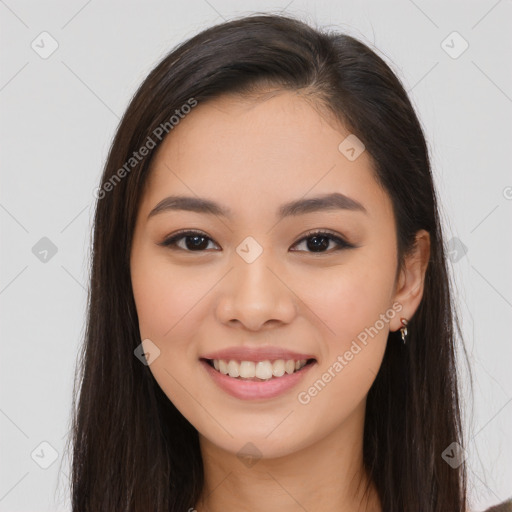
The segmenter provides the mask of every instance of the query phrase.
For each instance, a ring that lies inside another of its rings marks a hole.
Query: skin
[[[235,510],[296,511],[382,511],[372,484],[368,498],[363,499],[363,486],[368,482],[362,466],[362,442],[366,397],[381,364],[389,332],[400,329],[400,316],[410,320],[420,303],[430,247],[428,232],[418,231],[416,247],[398,276],[395,223],[390,198],[374,179],[371,156],[365,151],[352,162],[337,147],[350,132],[316,107],[303,93],[276,91],[262,99],[227,96],[197,106],[173,131],[158,149],[139,209],[131,253],[131,276],[142,340],[150,339],[161,351],[149,368],[166,395],[199,432],[206,484],[196,508],[199,512]],[[255,401],[235,399],[217,387],[198,360],[209,351],[238,346],[276,346],[314,355],[317,363],[297,387],[273,399]],[[371,326],[396,303],[402,308],[382,327],[339,373],[308,404],[298,402],[297,393],[305,391],[327,371],[365,328]],[[313,212],[276,221],[276,211],[282,203],[338,191],[360,202],[367,211],[334,210]],[[148,218],[149,212],[163,199],[172,194],[207,197],[233,210],[233,219],[187,211],[166,211]],[[310,249],[304,236],[311,229],[329,229],[357,247],[338,249],[334,240],[321,253]],[[202,252],[190,250],[182,237],[177,248],[159,246],[160,242],[182,229],[200,230],[208,237]],[[255,239],[264,252],[250,265],[235,250],[248,235]],[[236,454],[250,441],[262,456],[249,468]]]

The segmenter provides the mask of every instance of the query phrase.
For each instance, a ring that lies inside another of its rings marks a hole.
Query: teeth
[[[243,378],[250,379],[256,377],[262,380],[268,380],[274,377],[280,377],[285,374],[291,374],[299,370],[304,367],[307,361],[306,359],[296,361],[292,359],[288,360],[284,360],[280,359],[273,362],[268,360],[256,362],[250,361],[243,361],[239,362],[235,360],[213,360],[213,365],[216,370],[225,375],[235,378]]]
[[[276,377],[280,377],[284,375],[285,371],[285,364],[284,360],[278,360],[273,363],[273,375]]]
[[[256,371],[256,366],[254,362],[247,361],[243,361],[239,364],[235,361],[231,360],[230,363],[234,366],[238,367],[238,376],[245,378],[252,378],[256,376],[255,369]],[[235,375],[229,375],[232,377]]]
[[[257,377],[263,380],[267,380],[272,378],[273,374],[273,367],[272,363],[264,361],[259,361],[256,365],[255,373]]]
[[[227,366],[228,374],[232,377],[238,377],[239,375],[239,365],[234,361],[230,361]]]

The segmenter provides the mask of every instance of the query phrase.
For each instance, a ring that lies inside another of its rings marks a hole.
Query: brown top
[[[512,512],[512,499],[511,499],[491,507],[485,510],[484,512]]]

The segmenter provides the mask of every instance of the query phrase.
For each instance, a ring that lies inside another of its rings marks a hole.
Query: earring
[[[407,328],[408,322],[406,318],[400,318],[401,323],[403,327],[400,328],[401,335],[404,345],[406,344],[407,330]]]

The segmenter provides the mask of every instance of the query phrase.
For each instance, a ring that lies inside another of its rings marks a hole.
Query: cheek
[[[132,284],[141,334],[142,337],[154,338],[162,341],[175,336],[178,331],[183,330],[194,316],[193,311],[207,290],[213,285],[211,273],[200,271],[196,268],[177,268],[169,263],[168,259],[159,257],[145,258],[141,253],[141,257],[135,256],[132,260]],[[190,333],[190,325],[186,329]]]
[[[354,272],[340,274],[329,281],[329,286],[324,288],[324,292],[310,297],[307,302],[313,305],[314,312],[322,319],[323,344],[319,367],[313,378],[304,383],[297,396],[298,402],[310,410],[321,411],[308,420],[314,425],[313,430],[334,428],[349,415],[365,398],[380,368],[386,347],[389,330],[389,322],[395,314],[389,303],[389,280],[379,275],[366,271]]]
[[[358,261],[353,262],[345,266],[333,267],[330,271],[311,279],[304,278],[297,281],[304,283],[298,289],[298,295],[321,322],[327,340],[331,340],[337,347],[342,346],[355,337],[366,328],[374,324],[390,309],[393,290],[394,276],[394,262],[391,258],[388,264],[384,264],[381,259],[380,264],[369,264],[368,260],[362,258]]]
[[[147,258],[142,251],[133,255],[131,278],[139,325],[141,340],[150,339],[158,348],[159,354],[148,367],[163,391],[180,411],[187,411],[189,416],[196,422],[201,419],[201,410],[190,406],[190,394],[195,396],[201,393],[196,387],[194,379],[190,378],[190,365],[182,362],[195,360],[195,353],[198,349],[196,342],[196,333],[200,331],[201,321],[198,316],[202,304],[201,300],[205,294],[214,284],[211,272],[201,272],[196,269],[177,267],[170,264],[167,258],[153,255]]]
[[[379,251],[372,245],[360,250],[358,254],[344,265],[337,266],[322,275],[321,279],[303,279],[299,294],[307,305],[315,314],[316,324],[323,334],[321,362],[318,372],[321,382],[315,381],[307,384],[313,388],[304,387],[303,404],[314,397],[315,407],[329,409],[335,401],[339,407],[339,412],[342,416],[363,399],[373,382],[382,362],[389,332],[389,322],[397,313],[392,307],[392,302],[396,256],[392,247]]]

